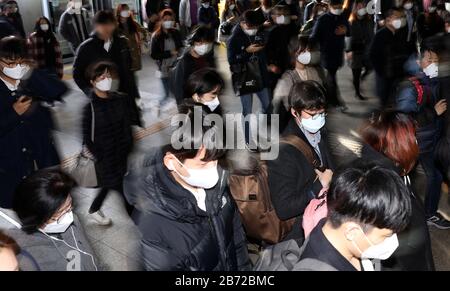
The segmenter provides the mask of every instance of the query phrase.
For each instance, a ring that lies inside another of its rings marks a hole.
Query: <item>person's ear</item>
[[[167,169],[171,171],[174,171],[175,169],[174,167],[175,159],[174,155],[168,152],[164,155],[163,162]]]
[[[200,104],[200,98],[198,94],[196,92],[192,97],[195,102],[199,102]]]
[[[95,87],[95,81],[91,80],[90,82],[93,87]]]
[[[291,115],[295,118],[299,118],[300,116],[299,115],[294,108],[291,108]]]
[[[354,241],[360,234],[361,236],[361,229],[359,225],[349,222],[351,223],[347,223],[347,224],[344,229],[345,229],[344,235],[348,241]]]

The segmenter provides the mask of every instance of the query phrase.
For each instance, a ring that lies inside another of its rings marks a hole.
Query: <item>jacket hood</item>
[[[222,199],[226,189],[226,178],[225,171],[219,169],[219,182],[215,187],[206,191],[206,202],[207,212],[203,211],[197,206],[197,202],[192,193],[178,184],[172,176],[170,172],[163,164],[163,154],[161,150],[147,161],[145,168],[145,175],[142,177],[149,204],[144,209],[144,211],[159,214],[173,220],[194,223],[199,221],[209,215],[215,214],[220,210]]]

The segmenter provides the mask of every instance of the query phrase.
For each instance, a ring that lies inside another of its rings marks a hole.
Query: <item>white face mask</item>
[[[195,45],[194,48],[195,51],[198,55],[203,56],[210,52],[212,48],[212,44],[207,43],[209,44]]]
[[[343,13],[343,9],[338,9],[330,8],[330,12],[335,15],[341,15]]]
[[[163,20],[162,25],[164,29],[169,29],[173,28],[175,22],[173,21],[164,21]]]
[[[277,17],[276,18],[276,23],[280,25],[289,24],[290,22],[290,17],[282,15]]]
[[[106,78],[96,83],[95,86],[97,89],[103,92],[107,92],[111,90],[113,80],[111,79],[113,78]]]
[[[434,13],[435,12],[437,8],[435,6],[431,6],[428,8],[428,12],[430,13]]]
[[[301,126],[307,131],[314,134],[318,132],[325,124],[325,115],[326,114],[322,113],[317,116],[312,117],[308,118],[301,118]]]
[[[205,8],[209,8],[210,6],[210,4],[208,3],[204,3],[201,5]]]
[[[412,9],[413,5],[412,3],[408,2],[409,3],[405,3],[403,7],[404,7],[404,9],[408,10]]]
[[[367,13],[367,12],[366,8],[362,8],[357,11],[358,16],[362,17],[366,15]]]
[[[49,30],[49,25],[47,24],[41,24],[40,27],[41,30],[45,32]]]
[[[179,173],[173,165],[172,163],[168,169],[175,171],[182,180],[191,186],[204,189],[210,189],[214,187],[218,183],[219,177],[217,168],[217,164],[213,167],[205,169],[189,169],[177,159],[175,158],[180,165],[186,170],[190,177],[186,177]]]
[[[127,18],[130,17],[130,12],[127,10],[122,11],[120,12],[120,16],[123,18]]]
[[[438,77],[438,64],[436,63],[432,63],[427,66],[427,67],[423,69],[424,74],[430,78],[434,78]]]
[[[44,233],[51,234],[63,233],[71,226],[74,221],[73,212],[71,211],[69,212],[68,212],[62,217],[58,220],[46,225],[43,229],[40,230],[44,232]]]
[[[5,75],[15,80],[19,80],[21,79],[29,72],[30,68],[28,65],[21,65],[19,64],[12,68],[4,67],[3,70],[2,70]]]
[[[396,19],[392,21],[392,24],[393,28],[397,30],[401,28],[402,24],[402,20],[400,19]]]
[[[220,104],[220,102],[218,98],[217,97],[212,100],[210,101],[203,102],[204,105],[208,106],[211,111],[214,111]]]
[[[450,2],[446,2],[448,3],[445,3],[445,7],[446,11],[450,12]]]
[[[235,9],[235,5],[233,4],[229,6],[230,11],[231,10],[234,10]]]
[[[244,32],[249,36],[253,36],[257,34],[257,29],[244,29]]]
[[[304,65],[306,65],[310,64],[311,60],[311,52],[307,51],[304,51],[298,55],[297,60],[298,62]]]
[[[352,243],[358,250],[361,254],[361,260],[369,259],[387,260],[395,251],[399,247],[399,243],[396,233],[386,239],[382,242],[378,244],[374,245],[365,234],[361,229],[365,238],[371,246],[364,251],[361,250],[353,240]]]

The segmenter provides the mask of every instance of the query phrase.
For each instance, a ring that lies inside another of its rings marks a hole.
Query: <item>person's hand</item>
[[[445,99],[441,99],[443,100],[438,101],[434,107],[435,110],[438,116],[442,115],[447,109],[447,103]]]
[[[320,171],[316,169],[315,171],[321,184],[325,188],[329,187],[330,184],[333,176],[333,174],[332,170],[328,169],[327,169],[323,172]]]
[[[336,28],[335,33],[335,34],[339,36],[344,35],[346,34],[347,30],[347,29],[344,25],[340,25],[340,26]]]
[[[273,25],[272,24],[269,20],[266,20],[263,24],[264,27],[267,28]]]
[[[279,74],[281,70],[280,69],[279,67],[273,64],[271,64],[268,66],[268,70],[273,73],[275,74]]]
[[[24,114],[30,107],[32,103],[32,99],[29,97],[25,96],[21,96],[13,105],[13,107],[17,114],[20,115]]]
[[[345,56],[347,60],[351,60],[353,56],[353,53],[351,52],[347,52],[345,55]]]
[[[264,46],[257,44],[252,44],[246,48],[246,51],[249,53],[255,53],[261,51],[264,47]]]

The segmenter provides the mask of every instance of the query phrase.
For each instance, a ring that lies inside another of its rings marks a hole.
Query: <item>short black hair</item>
[[[214,31],[206,26],[202,25],[196,28],[191,34],[188,39],[188,44],[190,45],[194,45],[194,43],[199,42],[214,42],[215,38],[214,33]]]
[[[191,99],[187,99],[178,107],[179,117],[183,120],[177,120],[183,123],[176,130],[179,134],[175,135],[175,131],[171,138],[177,138],[177,140],[172,140],[171,143],[163,147],[163,152],[165,153],[169,152],[176,156],[182,163],[185,159],[193,159],[197,154],[200,146],[206,147],[206,155],[202,160],[206,162],[218,160],[226,154],[225,143],[225,130],[222,124],[209,123],[204,121],[211,120],[211,110],[206,106],[200,103],[196,103]],[[194,121],[196,118],[201,119],[201,125],[198,129]],[[180,148],[175,148],[173,144],[175,142],[180,142],[183,146]],[[191,127],[184,127],[188,125]]]
[[[241,22],[245,22],[248,25],[252,27],[257,27],[261,25],[259,16],[257,12],[253,10],[248,10],[244,12],[241,17]]]
[[[106,71],[108,71],[113,77],[117,77],[118,75],[118,71],[117,67],[114,63],[106,61],[100,61],[89,66],[86,71],[86,79],[90,81],[94,81],[99,77]]]
[[[276,14],[276,13],[283,14],[287,15],[291,13],[289,7],[285,5],[277,5],[273,7],[270,12],[271,15]]]
[[[335,173],[327,195],[328,213],[328,219],[333,227],[337,228],[345,222],[351,221],[360,224],[365,232],[369,231],[374,227],[391,230],[396,233],[401,231],[406,228],[409,223],[411,214],[411,202],[409,189],[404,183],[401,178],[395,171],[373,164],[361,160],[357,160],[352,163],[343,167]]]
[[[27,45],[25,40],[19,37],[15,36],[7,36],[9,37],[5,37],[0,40],[0,58],[14,60],[22,58],[28,58],[28,52]]]
[[[108,24],[117,23],[117,21],[114,12],[110,10],[101,10],[97,12],[94,17],[94,24],[100,24],[100,25],[104,24]]]
[[[403,11],[398,8],[391,8],[389,9],[384,13],[384,17],[387,18],[391,17],[392,16],[396,13],[400,13]]]
[[[295,111],[300,112],[303,110],[318,110],[326,108],[326,94],[325,90],[322,85],[315,81],[310,80],[304,81],[294,84],[290,92],[289,97],[289,106],[295,110]]]
[[[221,90],[224,88],[225,84],[223,79],[217,71],[211,68],[205,68],[197,71],[190,75],[186,83],[184,93],[186,98],[192,98],[193,94],[197,94],[200,96],[209,92],[211,92],[217,88]]]
[[[46,169],[37,171],[22,181],[16,190],[13,201],[13,209],[17,214],[21,221],[22,225],[22,230],[29,234],[34,233],[54,216],[57,211],[62,207],[67,200],[73,188],[76,187],[76,183],[71,177],[60,170],[50,169]]]

